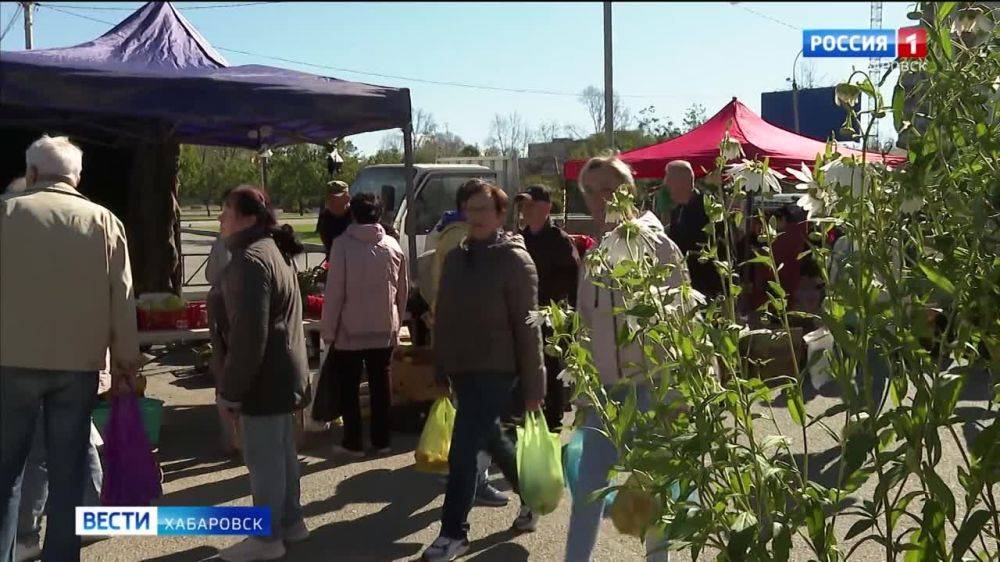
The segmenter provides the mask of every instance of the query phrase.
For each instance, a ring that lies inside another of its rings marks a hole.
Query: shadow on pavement
[[[397,470],[373,469],[348,478],[339,484],[328,499],[303,506],[306,517],[335,512],[355,504],[387,504],[379,512],[314,529],[310,539],[291,548],[289,552],[289,560],[317,560],[329,558],[331,552],[336,552],[336,559],[387,560],[413,557],[419,555],[425,545],[417,543],[401,543],[401,539],[425,529],[440,519],[440,509],[419,512],[441,494],[442,488],[433,475],[417,472],[411,465]]]
[[[469,561],[486,562],[502,562],[525,561],[529,559],[529,552],[521,545],[509,542],[519,533],[509,530],[504,532],[494,534],[471,543],[469,551]]]
[[[215,548],[207,546],[200,546],[188,550],[154,558],[149,558],[144,562],[195,562],[213,559],[217,556],[218,550]]]

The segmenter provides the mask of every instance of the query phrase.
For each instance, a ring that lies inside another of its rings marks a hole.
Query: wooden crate
[[[404,344],[397,347],[393,355],[391,366],[392,401],[394,405],[432,401],[441,396],[446,396],[450,393],[448,386],[439,384],[435,378],[435,368],[432,348],[426,347],[418,347],[408,344]]]

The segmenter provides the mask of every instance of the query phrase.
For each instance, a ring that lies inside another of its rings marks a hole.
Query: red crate
[[[306,319],[320,319],[322,314],[324,299],[323,295],[307,295],[304,315]]]
[[[187,310],[160,311],[160,310],[148,310],[137,309],[137,325],[140,330],[161,330],[184,329],[189,328]]]
[[[194,329],[207,328],[208,324],[207,306],[205,301],[193,301],[186,304],[186,316],[188,328]]]

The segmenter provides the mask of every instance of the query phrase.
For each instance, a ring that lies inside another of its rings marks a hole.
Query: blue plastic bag
[[[161,478],[161,471],[153,453],[143,425],[136,397],[132,394],[112,398],[109,418],[104,433],[104,470],[101,494],[101,504],[107,506],[149,506],[151,502],[162,495]]]

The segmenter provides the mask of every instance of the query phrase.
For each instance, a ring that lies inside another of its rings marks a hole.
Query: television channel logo
[[[804,57],[811,58],[888,58],[921,59],[927,56],[927,38],[926,29],[919,27],[909,27],[896,30],[890,29],[817,29],[803,30],[802,48]]]
[[[220,535],[269,536],[271,531],[271,518],[270,509],[265,507],[166,506],[162,507],[76,507],[76,535],[139,536]]]

